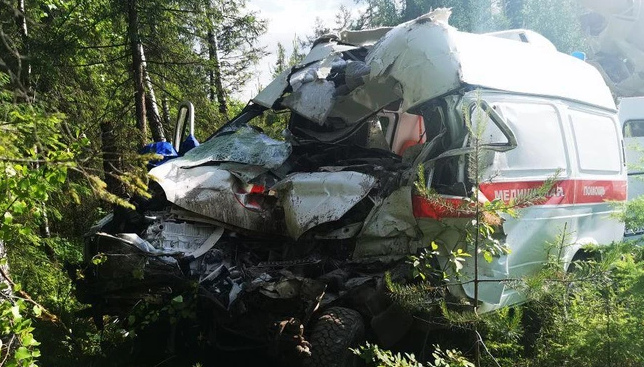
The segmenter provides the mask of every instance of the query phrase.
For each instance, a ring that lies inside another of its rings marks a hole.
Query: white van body
[[[152,170],[171,203],[222,223],[252,231],[287,233],[295,241],[317,238],[351,239],[356,242],[351,261],[382,261],[386,259],[403,259],[434,242],[440,246],[442,267],[447,269],[449,254],[459,248],[474,255],[473,243],[467,243],[461,228],[473,218],[463,214],[444,213],[414,191],[418,165],[424,164],[427,185],[449,201],[461,202],[480,191],[479,200],[511,202],[558,175],[546,202],[519,209],[519,217],[503,216],[498,240],[510,248],[510,254],[498,254],[489,263],[479,253],[478,294],[482,312],[519,302],[525,297],[508,284],[516,279],[537,272],[548,259],[548,251],[563,234],[567,245],[560,258],[568,264],[584,244],[605,244],[623,239],[624,225],[611,216],[616,210],[608,201],[626,201],[627,176],[622,133],[612,95],[598,71],[587,63],[543,45],[533,45],[509,33],[484,35],[461,32],[448,25],[449,10],[441,9],[393,28],[365,34],[350,33],[361,42],[330,38],[317,42],[301,64],[282,73],[253,99],[253,103],[264,108],[288,109],[292,112],[288,136],[297,136],[294,142],[313,141],[336,144],[355,138],[365,125],[371,138],[379,135],[379,148],[402,156],[403,171],[389,173],[377,164],[357,166],[323,167],[314,172],[293,172],[270,188],[285,219],[285,229],[278,227],[282,214],[274,217],[271,210],[253,211],[238,204],[246,169],[203,166],[225,160],[216,142],[234,138],[231,134],[214,138],[191,153]],[[481,104],[490,116],[484,136],[480,180],[471,177],[467,156],[473,152],[467,122]],[[291,153],[291,142],[277,142],[253,136],[259,133],[237,128],[236,135],[246,133],[264,149],[283,146],[281,158],[269,165],[256,154],[234,161],[273,169],[283,164]],[[452,293],[474,298],[474,261],[469,260],[451,287]],[[368,200],[370,209],[357,221],[336,229],[350,210]],[[233,130],[249,121],[241,116],[221,130]],[[376,138],[362,145],[370,150]],[[222,210],[222,198],[229,198]],[[381,190],[388,185],[396,190]]]
[[[619,106],[619,120],[623,130],[628,168],[628,200],[631,200],[644,194],[644,127],[644,97],[630,97],[628,98],[621,98]],[[640,237],[644,234],[644,228],[636,230],[627,230],[625,233],[625,239],[634,239]]]
[[[514,94],[496,91],[482,90],[464,95],[462,104],[474,103],[478,99],[485,101],[497,110],[516,138],[516,147],[505,152],[490,152],[480,161],[482,173],[480,188],[484,200],[500,200],[507,203],[528,194],[556,175],[557,181],[547,195],[547,201],[521,209],[518,217],[503,215],[502,242],[510,248],[510,254],[495,257],[491,263],[481,257],[478,262],[479,300],[483,302],[482,312],[521,302],[526,296],[508,285],[523,277],[535,274],[550,257],[558,254],[560,242],[566,241],[560,260],[569,264],[584,244],[608,244],[622,239],[625,226],[612,216],[617,209],[608,201],[625,201],[627,188],[625,161],[622,152],[621,130],[614,112],[600,107],[551,97]],[[458,246],[458,231],[444,228],[446,223],[456,228],[466,225],[473,217],[449,218],[449,214],[442,218],[442,225],[436,224],[434,211],[430,204],[420,197],[414,197],[414,210],[419,226],[427,239],[443,244],[445,251],[454,251]],[[451,287],[455,294],[461,287],[467,297],[474,298],[474,274],[473,261],[468,261],[459,280],[464,285]],[[459,167],[463,177],[467,176],[465,160],[461,160]],[[448,268],[448,257],[444,257],[444,267]],[[466,248],[472,253],[472,244]]]

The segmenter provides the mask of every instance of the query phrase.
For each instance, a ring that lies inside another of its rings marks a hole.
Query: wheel
[[[302,367],[352,367],[357,365],[359,358],[348,349],[357,347],[364,340],[364,323],[360,314],[356,311],[351,309],[339,307],[333,307],[323,312],[315,324],[310,335],[309,340],[311,344],[311,356],[303,360]]]

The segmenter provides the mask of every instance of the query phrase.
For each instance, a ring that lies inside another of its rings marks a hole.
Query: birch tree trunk
[[[209,57],[211,64],[210,71],[209,69],[210,100],[214,101],[216,95],[219,107],[219,112],[226,116],[227,116],[226,92],[223,87],[222,78],[218,53],[217,40],[214,32],[211,30],[207,33],[209,53]]]
[[[140,142],[141,146],[145,145],[147,141],[148,129],[146,117],[145,90],[143,76],[143,67],[141,58],[140,47],[140,41],[138,31],[138,23],[137,0],[128,0],[128,32],[132,61],[132,69],[134,82],[135,92],[136,125],[140,132]]]
[[[156,142],[166,141],[162,122],[158,107],[153,85],[149,73],[148,74],[144,49],[141,43],[139,45],[139,50],[144,83],[147,90],[145,95],[146,103],[146,112],[150,127],[153,139]]]
[[[18,10],[16,13],[16,20],[19,30],[22,46],[21,54],[17,59],[19,68],[18,72],[21,85],[20,90],[24,91],[25,95],[21,96],[26,102],[30,102],[32,93],[31,78],[31,64],[28,59],[29,55],[28,25],[27,24],[25,0],[18,0]]]

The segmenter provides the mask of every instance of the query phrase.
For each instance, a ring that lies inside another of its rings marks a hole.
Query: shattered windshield
[[[198,147],[190,151],[182,158],[181,167],[192,167],[211,162],[234,162],[266,167],[267,168],[277,168],[285,162],[292,150],[290,143],[273,139],[249,126],[244,126],[233,133],[221,135],[207,141]]]

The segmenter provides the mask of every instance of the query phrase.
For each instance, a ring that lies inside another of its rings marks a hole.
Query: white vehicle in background
[[[619,118],[623,131],[626,153],[626,157],[628,164],[628,200],[634,199],[640,196],[644,195],[644,97],[629,97],[620,99],[619,108]],[[644,228],[639,229],[633,229],[625,231],[625,239],[633,239],[641,237],[644,232]]]

